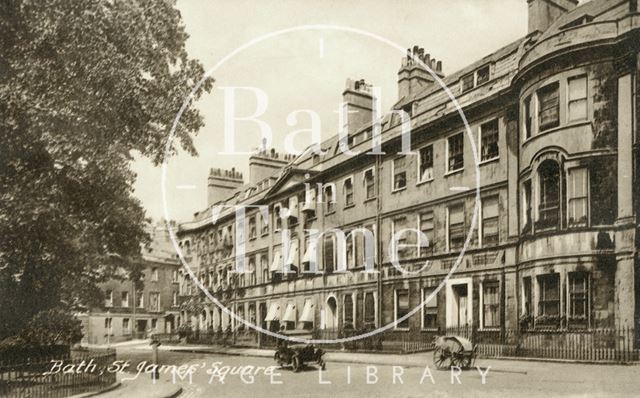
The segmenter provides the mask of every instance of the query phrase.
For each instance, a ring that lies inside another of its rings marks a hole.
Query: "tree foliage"
[[[102,300],[97,284],[113,276],[118,267],[126,267],[138,253],[146,238],[144,209],[132,195],[132,185],[136,177],[129,167],[135,150],[159,164],[163,159],[168,131],[182,103],[194,85],[205,74],[201,64],[189,57],[185,49],[186,33],[173,0],[0,0],[0,196],[0,338],[18,332],[36,313],[53,308],[71,309]],[[183,114],[170,155],[181,148],[195,155],[192,138],[204,122],[196,109],[190,108]],[[198,96],[212,87],[209,79]]]

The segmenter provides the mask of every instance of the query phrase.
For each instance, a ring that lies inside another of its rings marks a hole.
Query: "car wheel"
[[[302,364],[298,356],[296,355],[292,357],[292,367],[294,372],[299,372],[301,369]]]

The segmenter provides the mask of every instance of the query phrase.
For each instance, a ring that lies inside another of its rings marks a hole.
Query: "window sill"
[[[392,330],[396,331],[405,332],[409,332],[410,330],[410,328],[408,327],[396,327]]]
[[[483,328],[479,328],[478,331],[494,332],[498,331],[498,332],[500,331],[500,327],[481,327]]]
[[[478,164],[480,166],[481,166],[498,161],[499,161],[500,157],[498,156],[496,157],[495,157],[480,161]]]
[[[326,216],[332,215],[336,213],[336,211],[334,210],[328,212],[326,212],[325,215]]]
[[[461,173],[464,171],[464,167],[462,167],[462,168],[446,172],[444,175],[446,177],[447,177]]]
[[[430,179],[425,180],[421,181],[418,181],[416,184],[416,186],[419,186],[427,184],[434,181],[436,179],[432,178]]]
[[[437,332],[440,330],[437,327],[433,328],[423,328],[425,327],[421,328],[421,331],[424,332]]]
[[[407,189],[406,185],[405,187],[394,189],[392,189],[391,193],[396,193],[401,192]]]
[[[374,196],[375,197],[368,198],[363,201],[363,203],[367,203],[375,201],[378,198]]]
[[[349,209],[355,207],[355,205],[353,202],[352,204],[346,205],[345,205],[343,209],[346,209],[344,210]]]

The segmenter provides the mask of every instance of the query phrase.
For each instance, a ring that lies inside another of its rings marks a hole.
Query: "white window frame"
[[[159,280],[159,272],[157,267],[153,267],[151,271],[151,281],[156,282]]]
[[[434,331],[438,330],[438,325],[434,328],[430,327],[425,327],[424,320],[426,305],[425,301],[426,299],[425,290],[429,289],[430,290],[434,290],[436,293],[434,297],[436,301],[436,320],[437,322],[439,309],[438,302],[438,287],[433,287],[425,286],[421,288],[421,303],[425,303],[421,307],[421,330]]]
[[[484,297],[485,295],[484,289],[485,285],[485,281],[482,281],[481,281],[479,285],[479,313],[480,330],[500,330],[500,324],[497,326],[485,327]],[[497,284],[498,288],[498,293],[497,291],[498,299],[498,305],[499,323],[501,323],[503,318],[502,309],[500,302],[501,282],[497,279],[492,280],[487,280],[486,282],[489,282],[493,284]]]
[[[375,188],[376,184],[375,177],[375,167],[371,167],[366,169],[362,172],[362,177],[364,189],[364,195],[365,201],[375,199],[377,195],[376,196]],[[371,172],[373,180],[374,189],[374,193],[373,196],[369,197],[367,195],[367,183],[366,174],[369,172]]]
[[[407,189],[408,183],[408,178],[406,168],[407,155],[396,155],[392,158],[391,163],[391,192],[393,193],[402,191],[406,189]],[[405,183],[404,187],[395,189],[395,161],[401,157],[405,157]]]
[[[590,226],[591,206],[590,183],[590,178],[589,167],[576,166],[574,167],[567,167],[565,172],[566,186],[566,218],[567,225],[569,228],[576,227],[569,224],[570,206],[570,201],[575,199],[579,199],[586,198],[586,227]],[[570,184],[574,184],[575,180],[573,177],[572,171],[576,170],[584,170],[586,183],[585,190],[585,196],[577,198],[575,195],[575,188],[573,187],[570,188]],[[569,194],[570,190],[573,195],[571,198]]]
[[[462,172],[465,168],[464,163],[464,132],[457,132],[447,136],[445,139],[445,148],[446,146],[445,155],[445,176],[451,175]],[[449,170],[449,140],[453,137],[458,135],[462,135],[463,139],[463,143],[462,152],[463,158],[462,167],[458,169]]]
[[[416,185],[420,185],[426,183],[434,181],[435,158],[434,143],[430,143],[425,145],[424,145],[417,150],[418,156],[418,160],[416,169],[417,171],[417,180]],[[431,147],[432,153],[432,173],[431,178],[423,180],[421,171],[422,157],[421,151],[427,147]]]
[[[445,220],[446,224],[445,225],[446,247],[446,251],[449,252],[451,251],[450,240],[450,207],[462,206],[463,210],[463,220],[465,220],[464,225],[465,230],[467,225],[466,222],[466,211],[465,207],[464,202],[455,202],[449,204],[445,207],[446,211],[445,216]],[[466,232],[465,234],[465,240],[466,238]]]
[[[478,226],[477,230],[478,234],[478,247],[482,248],[484,245],[484,204],[487,199],[497,199],[498,204],[498,213],[497,217],[498,221],[498,246],[500,243],[500,227],[501,215],[499,210],[500,202],[500,194],[496,192],[497,193],[488,194],[480,198],[480,204],[478,214]]]
[[[571,274],[581,273],[586,275],[586,293],[585,291],[586,299],[586,325],[589,330],[592,326],[592,318],[591,314],[592,310],[592,300],[593,278],[591,271],[583,271],[574,270],[566,272],[566,296],[565,298],[566,306],[564,315],[566,320],[566,328],[571,330],[570,326],[571,324],[570,317],[572,301],[571,294]]]
[[[478,126],[477,148],[478,152],[477,157],[479,160],[479,164],[488,163],[500,159],[500,133],[501,117],[493,117],[481,122]],[[497,127],[497,135],[498,155],[494,157],[489,158],[482,160],[482,139],[483,131],[482,126],[489,123],[496,121]]]
[[[433,244],[435,240],[435,212],[433,208],[429,207],[430,208],[425,208],[419,211],[418,210],[417,223],[417,231],[420,231],[420,233],[423,233],[422,226],[422,217],[424,214],[431,213],[433,226],[431,230],[432,238],[433,238],[429,243],[429,247],[433,247]],[[416,243],[417,253],[418,257],[422,257],[422,247],[418,244],[421,242],[417,241]],[[432,251],[435,252],[435,250]]]
[[[343,208],[349,208],[355,206],[355,190],[353,174],[343,179],[342,183],[343,195],[344,204]],[[347,194],[346,185],[348,180],[351,184],[351,203],[347,203]]]
[[[378,324],[378,305],[377,292],[373,291],[364,291],[363,294],[362,309],[363,319],[362,317],[363,323],[364,324],[365,323],[366,307],[366,295],[368,294],[372,294],[373,296],[374,308],[374,323],[377,328]]]
[[[337,197],[337,187],[335,183],[330,183],[323,186],[323,198],[322,202],[324,206],[323,211],[324,209],[325,214],[333,214],[336,210],[337,201],[332,200]],[[327,194],[327,190],[331,190],[331,195]],[[323,199],[326,197],[326,201]],[[331,206],[331,209],[328,208]]]
[[[331,239],[332,243],[332,247],[333,267],[332,273],[336,272],[338,268],[338,264],[337,241],[335,232],[324,236],[323,235],[322,244],[322,260],[321,264],[317,264],[318,271],[326,271],[325,258],[326,251],[325,244],[327,237]]]
[[[283,226],[283,221],[281,217],[280,216],[280,212],[282,208],[281,204],[276,204],[273,206],[274,216],[273,214],[274,220],[273,224],[274,230],[274,232],[277,233],[281,231]],[[278,223],[280,223],[280,227],[278,229]]]
[[[395,218],[391,218],[391,239],[395,241],[396,225],[396,221],[404,220],[409,224],[408,216],[398,216]],[[406,237],[402,239],[397,241],[397,245],[403,245],[404,250],[408,249],[407,245],[409,244]],[[394,259],[397,261],[406,260],[410,257],[404,257],[400,256],[400,247],[397,247],[394,252],[398,254],[398,258]],[[389,255],[390,260],[392,261],[394,260],[391,256],[393,252],[390,252]]]
[[[111,289],[106,291],[109,293],[105,299],[105,307],[113,307],[113,290]]]
[[[410,298],[410,289],[408,288],[403,288],[399,289],[395,288],[394,291],[394,330],[405,331],[409,331],[410,329],[410,317],[406,319],[408,324],[409,322],[409,326],[405,327],[402,327],[398,326],[398,290],[406,290],[408,298]],[[411,306],[409,302],[409,312],[411,312]]]
[[[574,76],[570,76],[567,78],[566,101],[566,113],[567,123],[572,123],[584,121],[589,119],[589,81],[588,76],[585,72]],[[585,94],[584,98],[574,99],[572,100],[570,97],[570,85],[572,80],[578,80],[580,79],[584,79],[585,90]],[[585,101],[585,113],[584,117],[579,118],[575,119],[571,119],[570,106],[572,102],[577,102],[580,101]]]
[[[127,308],[128,306],[129,308],[130,300],[130,295],[128,291],[122,291],[121,294],[121,307]],[[126,303],[122,298],[123,294],[126,294]]]
[[[257,213],[248,217],[247,223],[248,229],[248,234],[249,240],[257,239],[258,235],[257,214]],[[252,235],[251,228],[251,224],[253,223],[254,230],[255,230],[253,234]]]
[[[345,294],[342,299],[343,310],[342,313],[342,322],[344,326],[346,323],[346,311],[343,311],[346,307],[345,303],[347,296],[351,296],[352,304],[352,309],[353,323],[352,325],[355,330],[356,326],[356,322],[357,318],[356,312],[357,308],[357,294],[354,292],[349,294]],[[363,299],[364,301],[364,296]]]

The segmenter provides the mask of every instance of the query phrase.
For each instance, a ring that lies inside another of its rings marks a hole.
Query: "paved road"
[[[325,372],[311,366],[299,373],[294,373],[287,369],[274,369],[273,375],[265,375],[265,369],[274,365],[272,360],[265,358],[162,352],[160,360],[161,364],[193,366],[193,381],[175,379],[184,389],[182,396],[186,398],[205,397],[291,397],[295,396],[366,397],[509,397],[519,396],[550,397],[560,396],[581,397],[640,397],[640,366],[589,365],[515,361],[479,360],[478,365],[482,368],[463,372],[458,376],[448,371],[435,371],[429,355],[425,355],[425,366],[406,366],[329,363]],[[119,350],[118,358],[131,360],[133,368],[141,361],[148,360],[150,353],[131,350]],[[231,373],[222,378],[211,375],[212,364],[217,362]],[[254,369],[255,377],[237,375],[240,369]],[[170,379],[170,374],[164,374],[163,379]],[[480,371],[486,374],[484,382]]]

